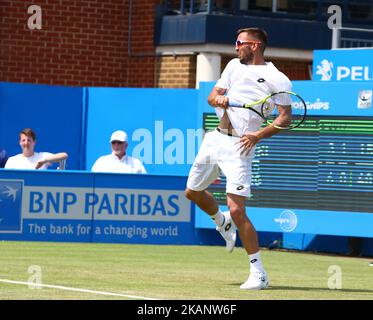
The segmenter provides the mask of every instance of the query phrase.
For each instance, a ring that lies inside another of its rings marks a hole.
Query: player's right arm
[[[220,107],[227,110],[229,99],[225,95],[231,87],[231,83],[232,73],[234,70],[236,65],[239,64],[239,60],[235,58],[228,62],[221,75],[219,80],[217,81],[210,94],[208,98],[208,103],[213,107]]]
[[[212,90],[208,97],[208,102],[211,106],[216,107],[220,107],[224,109],[226,109],[228,106],[228,97],[224,95],[227,91],[226,89],[218,87],[215,86]]]

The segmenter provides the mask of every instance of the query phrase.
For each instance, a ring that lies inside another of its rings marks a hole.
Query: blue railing
[[[277,0],[273,0],[264,4],[260,2],[249,0],[169,0],[165,0],[163,6],[163,10],[166,15],[173,14],[179,14],[183,15],[190,14],[221,14],[244,15],[255,15],[277,17],[281,17],[322,21],[328,18],[327,8],[332,5],[337,5],[341,7],[343,15],[343,22],[348,23],[373,24],[373,2],[370,0],[290,0],[284,3]]]
[[[181,0],[177,1],[164,1],[164,10],[170,14],[188,14],[203,13],[210,14],[216,12],[221,12],[226,11],[225,9],[239,8],[239,0],[223,0],[219,1],[213,0]]]

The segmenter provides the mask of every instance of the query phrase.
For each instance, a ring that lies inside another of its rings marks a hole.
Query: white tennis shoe
[[[226,249],[228,252],[232,252],[235,246],[237,234],[236,235],[237,228],[231,218],[229,210],[221,213],[224,215],[225,220],[222,226],[221,226],[216,227],[217,232],[218,230],[222,236],[225,240],[226,242]]]
[[[269,287],[269,280],[267,275],[263,272],[254,272],[250,274],[247,280],[247,281],[240,286],[240,289],[245,290],[259,290],[264,289]]]

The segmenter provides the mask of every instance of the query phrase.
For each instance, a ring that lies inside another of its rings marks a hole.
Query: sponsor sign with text
[[[340,49],[336,50],[314,50],[313,71],[313,80],[326,82],[331,81],[373,81],[373,49]]]
[[[130,243],[187,243],[192,244],[194,240],[194,225],[192,221],[191,202],[185,198],[183,190],[186,182],[184,177],[174,177],[142,176],[143,185],[136,180],[137,175],[96,174],[96,179],[79,181],[81,177],[93,176],[93,173],[76,173],[72,174],[71,180],[65,177],[66,172],[28,172],[18,171],[17,178],[7,177],[9,171],[1,170],[0,175],[0,239],[63,241],[84,241]],[[59,177],[64,177],[63,184],[58,182]],[[35,180],[40,181],[33,186]]]

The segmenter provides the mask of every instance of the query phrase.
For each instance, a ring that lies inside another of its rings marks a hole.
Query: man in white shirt
[[[251,165],[256,145],[261,139],[270,137],[281,130],[271,126],[260,128],[263,120],[253,112],[248,110],[229,107],[229,99],[242,103],[254,102],[273,93],[281,91],[291,91],[291,81],[270,62],[266,62],[264,58],[264,52],[267,42],[267,33],[263,30],[256,27],[237,30],[236,46],[237,58],[233,59],[228,63],[221,76],[208,97],[208,103],[213,107],[220,120],[217,130],[206,133],[202,144],[190,171],[185,192],[187,198],[195,203],[212,218],[225,241],[227,250],[232,253],[235,245],[237,228],[242,243],[248,256],[250,268],[250,276],[239,288],[247,290],[260,290],[269,286],[269,280],[261,261],[258,240],[256,231],[246,214],[245,200],[250,195],[251,173]],[[226,188],[228,212],[221,212],[217,203],[212,194],[206,190],[211,183],[218,178],[221,169],[227,179]],[[287,102],[277,106],[279,114],[275,121],[287,123],[291,117],[290,109]]]
[[[36,143],[36,135],[34,131],[30,128],[26,128],[20,132],[19,137],[19,143],[22,150],[22,153],[11,157],[10,156],[5,165],[5,169],[27,169],[31,170],[36,169],[47,169],[52,163],[65,161],[68,157],[68,154],[64,152],[54,154],[47,152],[35,152],[34,150]]]
[[[123,131],[119,130],[112,133],[110,140],[112,153],[108,155],[102,156],[96,160],[91,170],[94,172],[127,173],[147,173],[143,165],[139,159],[129,156],[125,153],[128,147],[128,139],[127,134]]]

